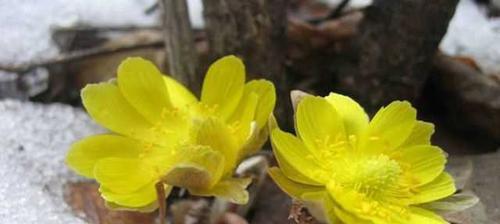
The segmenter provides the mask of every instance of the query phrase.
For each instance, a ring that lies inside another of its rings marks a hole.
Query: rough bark
[[[284,111],[291,110],[285,102],[289,102],[288,95],[289,90],[286,86],[285,73],[286,37],[286,11],[289,0],[275,0],[271,1],[259,0],[247,0],[243,1],[227,0],[204,0],[204,14],[206,22],[206,30],[209,43],[210,55],[214,59],[231,53],[243,58],[247,68],[248,78],[264,78],[273,81],[277,88],[278,94],[278,114],[283,115],[282,118],[286,117]]]
[[[162,20],[165,33],[165,46],[167,53],[167,66],[170,75],[187,86],[194,92],[198,92],[201,85],[201,76],[197,76],[198,57],[194,41],[194,34],[190,23],[187,4],[186,0],[162,0],[160,1],[163,11],[163,15]]]
[[[341,69],[339,79],[341,88],[359,100],[373,112],[376,108],[393,100],[400,99],[413,100],[417,98],[427,77],[432,63],[432,59],[442,38],[446,32],[449,21],[454,13],[458,0],[437,0],[433,1],[411,0],[375,0],[372,6],[366,10],[365,18],[361,24],[359,36],[354,40],[355,49],[351,59],[351,65]]]

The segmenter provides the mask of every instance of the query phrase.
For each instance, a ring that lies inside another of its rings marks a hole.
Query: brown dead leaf
[[[156,213],[143,213],[127,211],[117,211],[108,209],[105,204],[98,191],[98,187],[97,183],[91,182],[80,182],[76,183],[70,183],[66,185],[65,200],[76,214],[83,214],[84,219],[88,222],[94,224],[135,224],[139,223],[144,224],[151,224],[155,223]]]

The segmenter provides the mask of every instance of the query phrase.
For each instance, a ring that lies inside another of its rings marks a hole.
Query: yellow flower
[[[111,207],[139,210],[151,210],[157,207],[157,197],[155,186],[159,183],[163,185],[167,194],[173,186],[184,187],[196,195],[221,197],[236,203],[246,203],[248,199],[246,188],[250,181],[246,178],[232,178],[233,171],[243,157],[259,149],[267,138],[266,122],[275,105],[275,90],[273,84],[264,80],[255,80],[245,84],[245,69],[241,60],[233,56],[228,56],[218,60],[209,68],[204,81],[200,101],[184,87],[171,78],[163,75],[152,63],[140,58],[129,58],[122,62],[118,69],[117,80],[104,83],[88,85],[82,91],[83,104],[92,118],[113,133],[88,137],[73,144],[67,156],[66,162],[70,167],[83,176],[96,179],[100,184],[100,191],[103,197]]]
[[[326,97],[305,96],[298,104],[296,115],[296,126],[298,138],[275,127],[271,133],[272,144],[279,166],[271,168],[269,172],[273,179],[282,189],[294,198],[304,201],[314,215],[332,223],[359,224],[379,223],[384,224],[419,224],[448,223],[438,215],[420,205],[450,196],[455,192],[454,182],[451,176],[444,171],[446,160],[445,155],[441,149],[430,144],[430,138],[434,131],[434,125],[416,120],[416,110],[407,102],[396,101],[381,109],[370,121],[363,108],[349,97],[333,93]],[[319,205],[321,209],[313,209]]]

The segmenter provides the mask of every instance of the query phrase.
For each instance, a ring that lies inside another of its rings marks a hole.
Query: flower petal
[[[277,128],[271,132],[271,140],[276,158],[279,164],[280,168],[286,176],[294,181],[305,184],[316,185],[320,185],[328,180],[326,172],[320,167],[315,158],[305,145],[296,137],[291,134],[282,131]]]
[[[439,214],[443,214],[463,211],[476,205],[480,201],[478,197],[473,193],[469,191],[470,192],[466,192],[456,193],[448,197],[422,204],[418,204],[418,207],[426,209],[435,212]]]
[[[258,129],[263,129],[269,118],[269,116],[273,110],[275,106],[276,100],[276,95],[275,88],[272,82],[265,80],[252,80],[245,85],[245,92],[252,92],[258,95],[258,102],[254,120],[257,122]]]
[[[200,145],[209,146],[213,150],[218,151],[224,158],[225,168],[224,166],[223,172],[224,174],[231,175],[234,168],[236,167],[238,160],[239,149],[234,137],[232,135],[231,131],[222,121],[215,119],[211,119],[209,118],[198,124],[197,128],[196,143]]]
[[[94,176],[94,168],[97,162],[102,159],[111,157],[130,158],[136,158],[140,153],[143,147],[139,142],[129,138],[115,135],[104,134],[102,135],[96,135],[85,138],[71,145],[71,148],[66,157],[66,163],[79,174],[86,177],[93,178]]]
[[[223,155],[218,151],[216,151],[207,146],[193,146],[188,148],[184,148],[184,152],[185,156],[184,160],[175,165],[167,174],[163,179],[167,184],[190,189],[209,189],[215,185],[219,181],[223,174],[225,163]]]
[[[108,203],[112,208],[120,210],[128,210],[149,212],[155,210],[157,207],[157,195],[155,186],[155,182],[151,182],[134,192],[125,194],[121,194],[115,193],[109,189],[103,186],[100,187],[99,190],[102,196]],[[172,190],[172,186],[165,185],[165,195],[168,196]]]
[[[236,108],[243,94],[245,78],[245,68],[243,62],[238,58],[234,56],[227,56],[218,60],[211,65],[205,77],[202,89],[201,98],[201,102],[209,106],[216,107],[222,117],[227,118],[231,115]]]
[[[400,163],[405,171],[411,176],[415,183],[412,184],[415,186],[420,186],[426,184],[430,182],[440,175],[443,171],[445,166],[446,160],[445,156],[442,150],[436,146],[424,145],[420,145],[407,148],[397,151],[401,153],[399,158],[396,158]]]
[[[250,136],[243,146],[241,151],[239,155],[239,158],[243,158],[247,156],[251,155],[255,153],[259,150],[263,148],[261,147],[267,142],[269,135],[269,129],[267,128],[263,128],[257,131],[257,127],[253,125],[251,125],[252,129],[250,133]]]
[[[335,201],[329,196],[328,195],[326,199],[325,197],[325,208],[328,209],[330,223],[334,223],[334,224],[338,223],[353,224],[373,224],[373,222],[362,218],[355,215],[345,210],[339,206],[335,204]]]
[[[296,182],[288,178],[280,169],[276,167],[271,167],[273,168],[269,168],[268,172],[270,176],[277,185],[286,193],[292,197],[303,200],[311,199],[306,196],[309,194],[315,194],[323,192],[326,190],[324,187],[309,185]]]
[[[327,189],[335,203],[339,209],[337,214],[342,221],[346,223],[388,223],[405,224],[409,217],[406,214],[406,206],[401,206],[397,204],[392,204],[375,198],[369,197],[367,195],[348,188],[344,188],[333,181],[327,185]]]
[[[453,179],[448,173],[444,172],[431,182],[416,189],[415,190],[417,193],[414,195],[412,200],[414,204],[419,204],[433,201],[441,199],[451,195],[456,192],[456,188]]]
[[[325,97],[329,103],[331,103],[336,110],[342,118],[346,132],[348,136],[353,135],[358,136],[362,131],[366,129],[369,123],[369,119],[368,116],[362,107],[355,101],[349,97],[339,94],[334,93],[330,93],[329,96]]]
[[[374,117],[368,127],[367,134],[362,140],[361,145],[361,149],[378,152],[389,151],[394,149],[401,145],[408,137],[412,131],[416,123],[416,110],[411,105],[411,104],[405,101],[396,101],[379,110]]]
[[[234,114],[229,119],[227,123],[232,124],[235,129],[235,135],[239,145],[243,145],[249,138],[251,133],[252,123],[254,121],[254,117],[256,112],[258,101],[258,95],[253,92],[245,93],[236,109]]]
[[[174,107],[179,108],[185,108],[185,107],[194,103],[198,102],[198,99],[184,86],[169,76],[163,76],[163,79],[166,85],[168,90],[168,94],[170,98],[170,101]]]
[[[296,116],[298,134],[305,144],[316,156],[323,157],[326,151],[330,151],[334,150],[331,146],[341,142],[346,143],[345,129],[343,125],[341,116],[339,114],[328,101],[321,97],[305,96],[298,105]]]
[[[118,68],[117,80],[119,89],[123,95],[132,106],[149,121],[154,124],[159,121],[164,110],[172,108],[166,85],[164,81],[163,76],[152,62],[137,57],[128,58],[121,63]]]
[[[250,178],[229,178],[221,181],[215,185],[215,186],[208,190],[196,189],[191,189],[190,191],[193,195],[204,196],[214,196],[222,198],[232,203],[241,204],[247,204],[249,197],[248,191],[246,190],[247,186],[251,183],[252,179]]]
[[[81,92],[82,102],[90,116],[99,124],[114,132],[134,138],[139,139],[148,139],[152,137],[151,129],[152,125],[129,104],[123,96],[116,85],[109,83],[91,84],[87,85]]]
[[[438,215],[430,211],[421,208],[415,207],[411,207],[410,210],[410,216],[409,220],[405,220],[405,223],[412,224],[423,224],[421,223],[430,224],[448,224],[448,222]]]
[[[404,147],[416,145],[430,145],[431,143],[431,137],[434,132],[434,125],[431,123],[421,121],[417,121],[417,122],[413,129],[411,133],[406,140],[402,145],[402,147]]]
[[[106,201],[104,202],[106,207],[112,210],[125,211],[129,211],[146,213],[150,213],[155,211],[159,206],[157,200],[151,202],[151,203],[144,206],[138,207],[126,206],[122,205],[109,201],[104,200]],[[103,194],[101,192],[101,196],[104,198]]]
[[[94,175],[97,181],[103,186],[113,192],[120,194],[125,194],[132,193],[143,187],[151,182],[155,179],[155,176],[153,168],[137,159],[127,158],[106,158],[98,161],[95,166],[94,171]]]

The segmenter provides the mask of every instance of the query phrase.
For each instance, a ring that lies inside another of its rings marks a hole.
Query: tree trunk
[[[285,76],[286,34],[286,25],[287,23],[286,12],[288,0],[275,0],[271,1],[261,0],[247,0],[243,1],[231,0],[204,0],[204,14],[206,22],[206,27],[207,37],[209,42],[210,54],[214,59],[229,54],[234,54],[242,58],[246,64],[247,70],[247,78],[264,78],[274,82],[278,92],[278,105],[277,109],[278,119],[282,121],[287,117],[286,111],[291,111],[291,107],[289,107],[289,90],[286,85]]]
[[[194,34],[190,23],[187,4],[186,0],[159,0],[160,4],[162,7],[163,14],[162,20],[165,33],[165,46],[167,54],[167,65],[170,75],[185,85],[191,90],[196,93],[198,93],[201,86],[202,76],[197,75],[198,57],[194,41]]]
[[[397,99],[415,100],[419,95],[422,87],[428,76],[432,61],[433,55],[437,52],[439,44],[447,29],[449,21],[454,13],[458,0],[436,0],[432,1],[412,0],[375,0],[372,6],[366,10],[366,16],[361,25],[359,36],[354,40],[355,52],[350,65],[340,69],[339,79],[341,88],[362,102],[371,113],[380,106]]]

